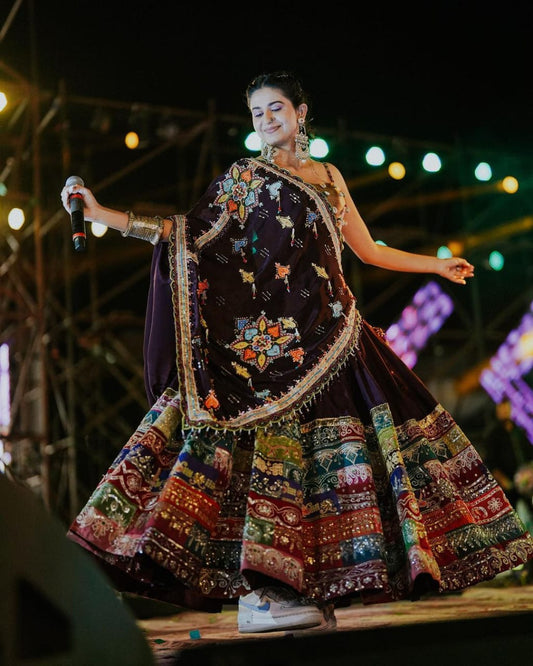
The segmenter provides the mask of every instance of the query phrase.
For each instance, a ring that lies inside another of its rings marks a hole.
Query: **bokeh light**
[[[131,131],[126,134],[125,139],[125,144],[128,148],[132,150],[137,148],[139,145],[139,137],[137,133],[133,131]]]
[[[490,166],[487,162],[480,162],[475,168],[474,173],[476,178],[481,181],[489,181],[492,176],[492,170]]]
[[[105,225],[100,223],[95,222],[91,222],[91,233],[96,237],[100,237],[104,236],[107,232],[109,228]]]
[[[365,158],[368,164],[372,166],[378,166],[382,165],[385,161],[385,154],[382,148],[375,146],[370,147],[365,154]]]
[[[436,153],[432,152],[428,152],[422,159],[422,165],[425,170],[432,173],[437,172],[441,169],[442,165],[441,159]]]
[[[12,208],[8,214],[8,223],[9,227],[13,230],[17,230],[21,229],[25,222],[25,218],[24,211],[19,208]]]
[[[388,168],[388,172],[391,178],[396,180],[400,180],[404,178],[406,173],[406,170],[403,164],[399,162],[391,162]]]
[[[501,182],[502,189],[507,193],[513,194],[518,190],[519,186],[518,181],[515,177],[511,176],[506,176]]]

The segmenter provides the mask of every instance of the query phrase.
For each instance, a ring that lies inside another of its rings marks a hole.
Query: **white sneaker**
[[[239,598],[238,623],[239,633],[252,633],[272,631],[281,631],[287,629],[305,628],[320,625],[323,620],[323,613],[316,605],[309,603],[290,589],[278,587],[263,587]]]

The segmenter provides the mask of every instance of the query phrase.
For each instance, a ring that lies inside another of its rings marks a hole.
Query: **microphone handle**
[[[84,214],[84,208],[83,197],[80,195],[75,193],[70,196],[71,222],[73,244],[76,251],[82,251],[85,249],[86,241],[86,234]]]

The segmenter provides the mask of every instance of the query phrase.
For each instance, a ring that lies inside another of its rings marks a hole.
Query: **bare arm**
[[[460,257],[454,257],[443,259],[433,256],[413,253],[386,246],[379,245],[374,241],[351,196],[342,175],[336,167],[330,165],[336,184],[344,193],[348,209],[345,218],[346,224],[343,229],[344,238],[347,244],[363,263],[372,265],[394,271],[420,273],[433,273],[459,284],[466,284],[466,278],[473,277],[475,268],[467,261]]]
[[[101,206],[96,199],[90,189],[79,185],[72,185],[74,186],[64,187],[61,193],[61,197],[63,205],[66,211],[70,213],[68,198],[73,192],[79,192],[83,196],[84,204],[84,217],[87,221],[99,223],[122,232],[126,231],[128,224],[128,213]],[[168,240],[170,233],[172,223],[170,219],[163,219],[164,226],[161,238],[162,241]]]

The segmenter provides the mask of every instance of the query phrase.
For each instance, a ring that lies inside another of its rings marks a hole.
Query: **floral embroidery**
[[[251,284],[252,293],[252,297],[255,298],[256,296],[256,289],[254,273],[245,271],[243,269],[239,269],[240,274],[243,281],[245,283]]]
[[[308,208],[306,214],[305,228],[312,228],[315,239],[318,237],[318,233],[316,223],[318,216],[316,212],[312,211]]]
[[[290,291],[289,283],[288,281],[288,277],[290,274],[290,266],[281,264],[277,262],[275,263],[276,271],[276,279],[280,279],[284,281],[286,285],[288,291]]]
[[[211,389],[204,400],[204,404],[207,410],[213,409],[217,409],[221,406],[215,392],[213,389]]]
[[[197,294],[199,299],[202,304],[205,304],[207,297],[207,292],[209,288],[209,283],[207,279],[203,280],[200,280],[198,283],[197,290]]]
[[[256,321],[247,325],[241,330],[240,336],[228,346],[239,354],[243,362],[253,365],[261,371],[265,370],[271,362],[283,356],[285,348],[295,337],[292,333],[285,331],[279,322],[270,322],[263,312]]]
[[[246,237],[238,239],[232,239],[233,249],[234,254],[240,254],[243,261],[243,263],[247,263],[247,258],[245,253],[245,249],[248,244],[248,239]]]
[[[343,310],[342,308],[342,304],[339,300],[329,304],[332,310],[332,314],[334,318],[339,318],[340,316],[344,316]]]
[[[318,276],[324,278],[327,282],[328,293],[331,297],[333,295],[333,291],[330,279],[326,269],[314,263],[312,263],[312,265],[316,272]]]
[[[214,204],[226,204],[227,211],[231,215],[236,215],[240,221],[242,227],[247,218],[249,211],[258,204],[258,188],[265,182],[263,178],[254,177],[253,170],[248,168],[241,168],[236,163],[227,178],[221,184],[221,192],[215,200]]]
[[[290,217],[281,215],[277,215],[276,218],[279,223],[283,229],[291,229],[291,246],[293,246],[295,241],[295,235],[294,224]]]
[[[296,320],[292,317],[279,317],[279,321],[286,330],[290,330],[294,331],[296,341],[301,339]]]
[[[304,349],[302,347],[298,347],[290,350],[287,352],[295,363],[302,364],[304,359],[305,353]]]

